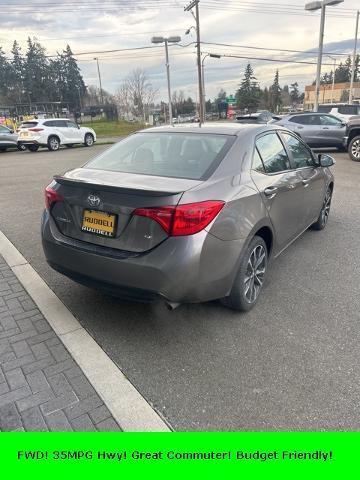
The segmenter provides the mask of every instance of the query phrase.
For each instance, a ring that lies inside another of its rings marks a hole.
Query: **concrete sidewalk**
[[[23,287],[2,256],[0,256],[0,431],[120,431],[119,426],[102,400],[56,334]]]

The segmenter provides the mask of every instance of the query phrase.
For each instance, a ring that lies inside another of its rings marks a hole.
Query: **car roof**
[[[57,120],[64,121],[70,121],[74,122],[74,121],[68,118],[52,118],[38,119],[34,118],[34,119],[29,120],[25,120],[21,123],[24,123],[35,122],[42,123],[46,121],[50,121],[54,120],[59,121]]]
[[[264,124],[247,124],[224,122],[209,122],[201,125],[197,124],[185,124],[170,126],[171,125],[149,128],[141,131],[141,132],[162,133],[192,133],[209,134],[232,135],[239,136],[250,132],[254,134],[260,133],[262,131],[278,129],[276,125],[272,124],[268,126]]]

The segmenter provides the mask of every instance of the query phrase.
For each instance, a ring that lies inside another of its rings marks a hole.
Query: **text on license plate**
[[[29,134],[28,132],[20,132],[20,136],[22,137],[26,137],[30,135]]]
[[[98,234],[109,237],[113,237],[115,233],[115,224],[116,216],[105,212],[96,211],[92,210],[84,210],[83,217],[82,226],[81,230],[85,232]]]

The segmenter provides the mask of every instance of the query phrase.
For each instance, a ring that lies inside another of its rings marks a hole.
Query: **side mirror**
[[[77,126],[79,130],[81,127],[78,123]]]
[[[14,134],[14,130],[12,129],[10,129],[10,134]]]
[[[319,154],[318,157],[319,165],[322,167],[330,167],[334,165],[335,165],[335,160],[330,155],[326,154]]]

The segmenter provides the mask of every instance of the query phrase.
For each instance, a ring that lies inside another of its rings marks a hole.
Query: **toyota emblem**
[[[98,207],[100,205],[101,201],[100,197],[96,195],[92,194],[91,193],[88,197],[88,202],[91,207]]]

